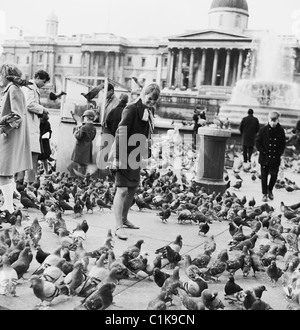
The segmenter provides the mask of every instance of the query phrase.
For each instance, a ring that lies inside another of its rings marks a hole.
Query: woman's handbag
[[[8,133],[13,130],[19,128],[22,121],[22,119],[18,114],[14,113],[9,113],[9,114],[4,116],[0,118],[0,134],[7,136]]]

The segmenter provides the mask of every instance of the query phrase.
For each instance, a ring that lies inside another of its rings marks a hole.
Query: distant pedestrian
[[[93,123],[95,116],[95,112],[92,110],[86,110],[82,116],[83,123],[77,123],[77,125],[74,129],[74,135],[76,139],[76,143],[71,158],[72,161],[78,164],[78,170],[80,174],[85,175],[86,171],[87,165],[92,164],[93,160],[92,156],[93,146],[93,141],[96,135],[96,129]]]
[[[202,127],[206,121],[206,116],[205,111],[200,111],[197,107],[194,111],[193,119],[194,123],[192,136],[193,138],[192,144],[193,150],[196,150],[197,142],[197,136],[199,127]]]
[[[269,112],[269,123],[260,129],[256,141],[256,146],[259,152],[259,162],[261,166],[261,181],[263,198],[263,202],[267,202],[268,198],[271,200],[274,200],[273,189],[277,180],[280,165],[281,161],[281,157],[284,152],[286,144],[286,139],[285,132],[283,128],[279,123],[280,113],[276,111]],[[270,174],[270,179],[268,183],[268,177]]]
[[[253,153],[255,144],[255,139],[258,132],[260,128],[259,120],[253,115],[254,113],[253,109],[249,109],[248,112],[248,116],[244,117],[241,122],[239,128],[240,132],[242,136],[243,156],[244,163],[248,163],[247,162],[251,163],[251,157]]]

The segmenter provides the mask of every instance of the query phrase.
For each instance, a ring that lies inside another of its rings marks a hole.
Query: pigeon
[[[257,299],[252,305],[250,309],[251,310],[273,310],[273,308],[267,303],[259,299]]]
[[[201,297],[202,292],[206,289],[208,288],[208,284],[200,275],[193,280],[183,281],[181,284],[181,288],[185,290],[188,295],[192,297]]]
[[[110,270],[106,267],[105,266],[105,260],[107,259],[108,255],[107,253],[103,253],[98,259],[95,264],[89,271],[88,276],[89,278],[94,279],[101,281],[108,275],[109,271]]]
[[[96,203],[99,207],[100,210],[107,209],[111,210],[111,206],[107,204],[100,198],[98,198],[97,200],[96,198]]]
[[[261,299],[262,295],[264,291],[267,291],[266,287],[263,285],[259,285],[261,286],[258,286],[254,288],[252,289],[254,290],[252,290],[256,298]]]
[[[202,301],[201,295],[200,297],[190,297],[186,291],[180,288],[178,288],[177,291],[183,305],[187,310],[205,310],[205,307]]]
[[[169,244],[157,249],[156,249],[155,253],[158,254],[158,253],[162,253],[163,256],[166,256],[166,247],[168,246],[174,251],[179,253],[182,247],[183,242],[182,241],[182,237],[181,235],[177,235],[175,240],[170,243]]]
[[[162,222],[167,222],[168,219],[171,215],[171,209],[169,208],[165,208],[167,209],[162,209],[161,211],[156,214],[161,218]]]
[[[134,200],[139,209],[139,211],[141,211],[146,208],[147,209],[153,210],[152,209],[152,208],[150,204],[137,197],[135,197]]]
[[[104,84],[102,83],[94,87],[87,93],[81,93],[82,96],[89,102],[91,102],[99,93],[104,87]]]
[[[133,259],[138,257],[140,253],[142,244],[144,244],[144,240],[139,240],[133,245],[131,245],[127,247],[125,251],[127,252],[130,259]]]
[[[214,235],[211,235],[204,243],[204,250],[205,252],[210,254],[211,255],[216,249],[216,243],[214,237]]]
[[[31,238],[33,245],[36,248],[38,245],[42,237],[42,228],[40,224],[39,223],[38,218],[35,218],[29,229],[30,238]]]
[[[37,262],[41,265],[42,265],[45,260],[50,254],[49,252],[45,252],[41,247],[39,244],[36,248],[36,253],[35,258]]]
[[[45,280],[36,275],[34,275],[30,277],[31,287],[33,290],[33,292],[36,297],[41,300],[39,306],[45,302],[49,303],[49,306],[55,298],[62,294],[67,294],[67,291],[65,287],[59,288],[53,283]]]
[[[108,308],[113,302],[113,293],[116,288],[116,284],[114,283],[106,283],[101,286],[100,286],[85,299],[82,303],[82,304],[86,310],[104,310]]]
[[[235,282],[234,276],[230,275],[227,282],[226,283],[224,288],[225,294],[226,296],[230,296],[241,291],[243,291],[243,288]]]
[[[172,301],[172,294],[170,290],[161,290],[157,297],[154,298],[149,301],[147,306],[147,310],[167,310],[167,303]]]
[[[8,293],[14,297],[16,297],[16,288],[18,280],[18,275],[15,269],[12,267],[8,257],[4,256],[0,259],[2,259],[2,266],[0,269],[0,294],[6,295]]]
[[[60,99],[63,95],[67,95],[67,93],[63,91],[59,92],[61,93],[56,93],[50,92],[49,95],[49,99],[53,101],[56,101],[59,97]]]
[[[245,298],[244,296],[243,306],[246,310],[250,310],[256,300],[257,300],[256,297],[255,297],[253,292],[249,290],[245,290],[244,293],[245,291]]]
[[[13,269],[17,272],[18,278],[18,279],[23,278],[24,274],[28,271],[33,257],[32,255],[31,248],[27,246],[25,246],[25,247],[21,252],[17,260],[11,265]]]
[[[82,262],[80,261],[76,261],[74,265],[74,269],[64,278],[64,283],[68,288],[70,295],[74,296],[75,294],[76,296],[76,289],[78,289],[86,279],[86,276],[84,272],[84,266]]]
[[[15,247],[15,248],[7,252],[7,257],[11,265],[12,264],[18,259],[18,258],[21,252],[25,247],[26,243],[24,240],[20,240]]]
[[[207,221],[204,223],[200,223],[199,225],[199,229],[198,234],[201,235],[199,234],[203,233],[203,236],[207,236],[205,235],[209,232],[210,228],[209,224]]]
[[[170,277],[172,275],[168,273],[167,273],[156,267],[153,270],[153,274],[154,282],[161,288],[163,285],[166,279]]]
[[[284,271],[279,267],[277,265],[275,260],[272,260],[270,265],[266,268],[266,272],[270,279],[272,284],[273,284],[273,287],[275,287],[277,282],[278,282],[278,279],[283,275]]]
[[[24,208],[27,209],[31,208],[38,209],[39,211],[40,207],[37,204],[32,201],[27,195],[25,191],[21,191],[21,196],[20,201]]]
[[[203,303],[206,309],[213,310],[224,309],[225,307],[223,303],[219,298],[218,296],[218,292],[213,292],[209,289],[205,289],[202,293],[201,296]]]

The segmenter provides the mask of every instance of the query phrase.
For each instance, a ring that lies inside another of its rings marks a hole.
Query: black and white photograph
[[[134,0],[20,0],[4,1],[0,5],[0,310],[102,310],[100,325],[157,326],[200,326],[200,315],[195,311],[300,310],[300,2],[295,0],[166,0],[149,2]]]

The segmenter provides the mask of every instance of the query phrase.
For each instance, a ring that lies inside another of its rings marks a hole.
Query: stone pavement
[[[163,223],[156,214],[158,210],[148,210],[140,211],[134,204],[129,215],[129,220],[140,227],[139,231],[126,229],[129,238],[126,242],[115,238],[114,252],[117,257],[130,245],[142,238],[145,242],[142,246],[142,251],[148,251],[150,261],[154,259],[156,249],[173,241],[179,233],[183,238],[182,255],[189,254],[194,257],[203,251],[203,245],[206,239],[205,237],[198,235],[198,226],[194,223],[179,224],[176,215],[172,214],[167,223]],[[145,279],[136,279],[132,278],[120,281],[114,292],[114,303],[107,310],[146,310],[149,301],[155,298],[160,291],[151,276]],[[103,243],[109,228],[114,229],[114,219],[113,212],[109,210],[100,211],[95,209],[93,214],[85,214],[80,218],[75,219],[72,211],[68,211],[62,216],[66,221],[69,230],[74,229],[78,223],[84,219],[88,220],[89,228],[84,246],[88,252],[100,247]],[[283,310],[287,309],[288,302],[285,297],[280,280],[274,289],[265,273],[258,273],[256,278],[252,278],[252,271],[246,279],[240,270],[235,273],[235,281],[245,289],[250,289],[257,285],[264,284],[268,290],[263,295],[263,300],[270,304],[274,310]],[[0,305],[15,310],[31,310],[40,302],[34,295],[28,280],[20,280],[17,290],[18,297],[0,296]],[[240,198],[244,196],[249,200],[254,197],[257,205],[262,205],[261,199],[260,180],[252,181],[250,173],[240,172],[244,182],[239,190],[230,187],[229,192],[233,192]],[[58,238],[51,230],[45,222],[41,220],[42,214],[37,210],[28,210],[29,222],[24,221],[24,226],[29,225],[36,215],[40,219],[43,232],[40,244],[45,251],[52,252],[58,245]],[[217,243],[217,251],[228,247],[228,243],[231,238],[228,231],[228,221],[225,220],[221,222],[215,221],[211,224],[208,236],[213,234]],[[280,202],[290,205],[300,201],[300,191],[288,192],[284,189],[278,189],[274,192],[275,200],[267,203],[275,208],[276,212],[280,213]],[[62,310],[71,310],[78,306],[82,298],[61,296],[53,301],[49,309]],[[209,288],[219,292],[219,296],[225,305],[225,309],[240,309],[239,306],[230,305],[224,298],[224,286],[228,276],[228,272],[224,272],[218,283],[209,283]],[[287,169],[283,175],[293,181],[299,182],[299,174]],[[29,270],[24,278],[29,279],[32,273],[39,267],[34,257]],[[235,179],[231,168],[227,170],[233,184]],[[181,280],[187,280],[182,268],[180,274]],[[266,233],[262,228],[259,232],[259,239]],[[284,266],[284,260],[278,259],[278,266]],[[283,224],[286,228],[291,225],[283,218]],[[166,265],[165,271],[172,272]],[[91,258],[89,268],[94,264]],[[217,252],[215,252],[212,259],[216,258]],[[229,252],[230,257],[234,256],[233,252]],[[169,309],[179,308],[174,306]],[[245,227],[244,233],[248,233]]]

